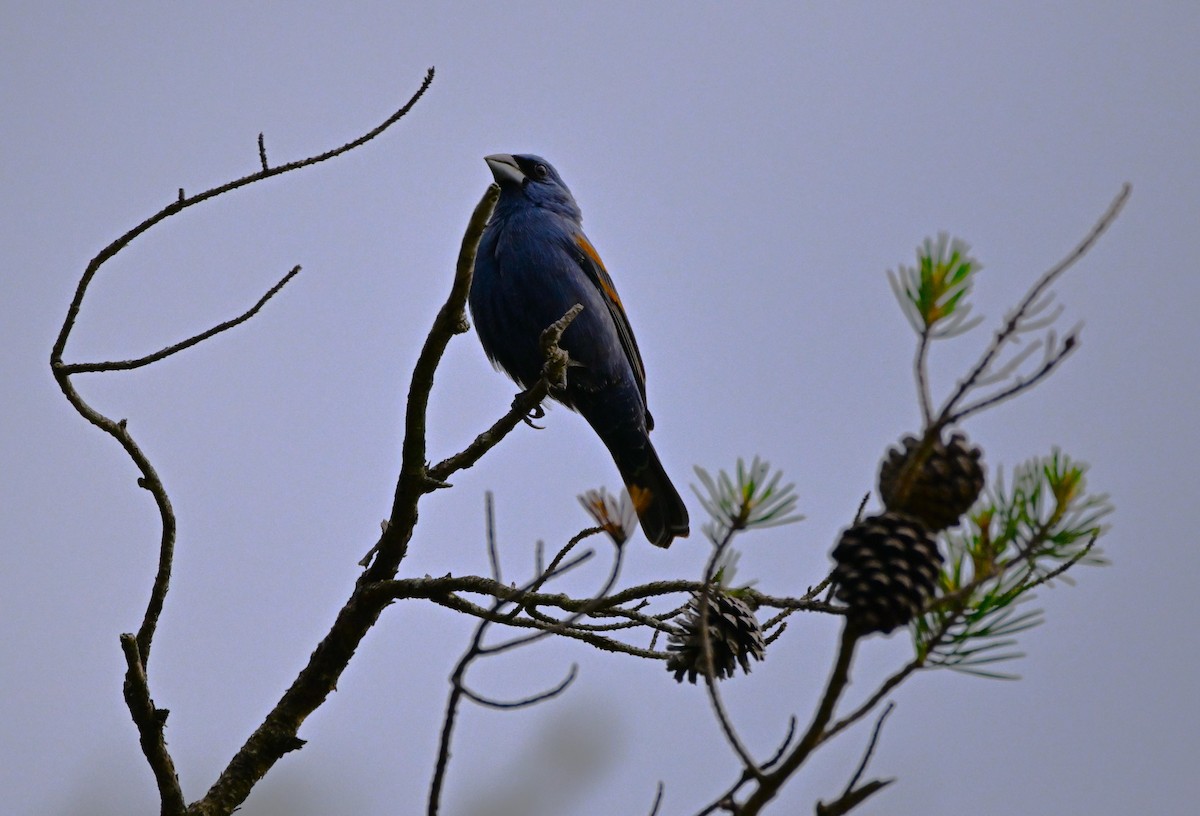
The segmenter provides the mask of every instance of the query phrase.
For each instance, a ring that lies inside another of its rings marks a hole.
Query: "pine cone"
[[[844,532],[832,554],[836,564],[833,574],[837,598],[849,606],[848,618],[865,634],[876,632],[888,633],[912,620],[934,594],[942,558],[934,539],[916,519],[896,513],[888,512],[865,519]]]
[[[923,462],[915,461],[922,440],[910,435],[902,439],[902,447],[890,449],[880,468],[879,491],[888,511],[909,515],[920,520],[928,530],[935,532],[955,525],[976,500],[984,486],[984,475],[980,462],[982,454],[979,448],[971,447],[963,433],[954,433],[946,444],[939,438],[932,446]]]
[[[708,611],[707,621],[714,677],[720,679],[733,676],[739,663],[746,674],[750,672],[750,656],[761,661],[765,656],[765,643],[760,626],[750,605],[745,601],[728,593],[715,584],[710,587],[707,599]],[[682,631],[670,635],[667,648],[673,653],[667,662],[667,670],[675,673],[675,679],[681,683],[686,673],[691,684],[705,674],[704,651],[701,633],[700,594],[695,593],[682,617],[676,622]]]

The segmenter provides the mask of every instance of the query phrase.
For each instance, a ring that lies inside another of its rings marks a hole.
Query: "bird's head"
[[[514,202],[523,200],[535,206],[554,211],[578,221],[582,215],[570,191],[553,166],[539,156],[527,154],[493,154],[484,158],[501,190],[501,202],[507,199]]]

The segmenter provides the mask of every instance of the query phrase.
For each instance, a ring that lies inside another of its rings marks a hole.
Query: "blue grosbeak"
[[[539,345],[540,333],[577,303],[584,307],[559,341],[571,358],[564,389],[554,389],[552,396],[585,417],[612,455],[650,542],[666,548],[674,538],[688,535],[688,513],[648,438],[654,422],[646,406],[645,371],[633,333],[611,279],[597,253],[581,229],[581,211],[560,176],[549,163],[537,156],[496,154],[485,158],[502,192],[481,240],[468,301],[486,355],[525,389],[540,379],[544,358]]]

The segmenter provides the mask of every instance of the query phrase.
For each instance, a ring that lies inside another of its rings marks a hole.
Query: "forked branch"
[[[51,372],[67,400],[83,418],[117,440],[139,472],[138,484],[154,496],[161,522],[158,564],[149,599],[137,635],[121,635],[121,645],[126,657],[125,699],[139,733],[142,749],[157,780],[163,816],[177,816],[185,811],[183,795],[162,733],[167,710],[154,708],[147,674],[152,642],[170,583],[176,533],[176,518],[166,490],[150,460],[131,435],[125,419],[115,420],[94,409],[79,393],[71,377],[76,374],[132,370],[158,362],[249,320],[300,271],[295,266],[246,312],[205,331],[144,356],[129,360],[68,364],[62,359],[88,290],[102,266],[157,224],[191,207],[262,180],[326,161],[359,147],[384,132],[403,117],[423,95],[434,77],[432,68],[408,102],[371,131],[335,149],[272,168],[267,163],[264,139],[259,138],[259,171],[189,197],[180,188],[179,197],[107,245],[90,260],[80,278],[50,355]],[[194,804],[191,812],[228,814],[243,800],[258,777],[283,753],[302,743],[277,721],[267,728],[266,751],[249,762],[243,753],[234,762],[237,771],[262,769],[260,773],[224,775],[216,787],[219,795]],[[344,657],[348,660],[353,651],[352,645]]]

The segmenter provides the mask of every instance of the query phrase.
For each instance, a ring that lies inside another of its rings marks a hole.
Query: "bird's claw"
[[[533,420],[542,419],[546,414],[545,410],[540,404],[534,406],[522,420],[528,426],[537,430],[543,430],[545,426],[536,424]]]

